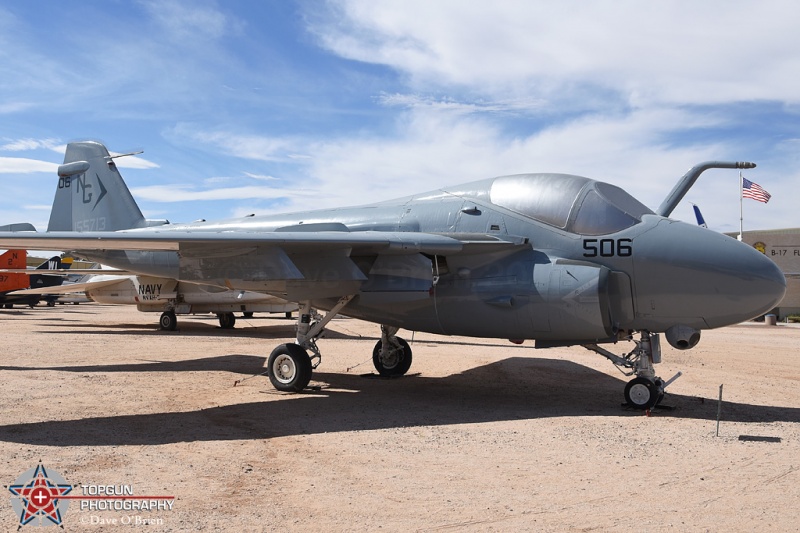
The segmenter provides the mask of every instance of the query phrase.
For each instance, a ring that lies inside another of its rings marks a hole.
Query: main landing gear
[[[174,331],[177,327],[177,318],[175,313],[172,309],[163,313],[162,314],[159,321],[159,325],[161,330],[170,331]]]
[[[381,338],[376,344],[373,351],[373,365],[380,375],[386,377],[395,377],[404,375],[410,368],[412,361],[412,355],[411,348],[405,340],[395,336],[399,328],[395,327],[382,325],[381,330],[382,333]]]
[[[321,363],[321,353],[315,341],[323,335],[325,327],[356,295],[349,295],[341,298],[334,307],[318,320],[312,320],[312,310],[310,302],[305,302],[299,309],[296,343],[281,344],[272,351],[267,362],[267,372],[273,386],[278,390],[288,392],[299,392],[306,388],[311,378],[313,370]],[[412,360],[411,349],[405,340],[396,336],[397,327],[381,326],[382,334],[373,351],[373,363],[377,371],[383,376],[402,376],[409,370]],[[309,356],[308,351],[314,355]]]
[[[296,343],[281,344],[274,349],[267,360],[267,372],[273,386],[278,390],[288,392],[300,392],[307,386],[311,378],[312,372],[321,362],[321,354],[316,344],[316,340],[322,335],[324,328],[330,320],[353,299],[355,295],[349,295],[341,298],[334,307],[319,320],[312,323],[312,310],[310,302],[304,302],[299,311],[299,315],[297,324]],[[314,355],[310,358],[307,350],[311,350]]]
[[[161,330],[170,331],[175,331],[177,327],[177,317],[174,310],[165,311],[160,317],[159,324]],[[221,329],[230,329],[234,328],[236,320],[234,314],[230,312],[218,313],[217,316]]]
[[[231,311],[226,313],[218,313],[217,316],[221,329],[230,329],[234,328],[236,320],[235,316]]]
[[[624,356],[620,357],[594,344],[588,344],[583,346],[607,358],[627,376],[636,375],[626,386],[624,390],[624,398],[627,405],[636,409],[647,410],[653,408],[663,399],[666,387],[683,374],[679,372],[666,382],[656,376],[653,365],[661,362],[660,339],[658,334],[653,334],[647,331],[641,331],[640,341],[630,337],[636,346],[632,351]]]

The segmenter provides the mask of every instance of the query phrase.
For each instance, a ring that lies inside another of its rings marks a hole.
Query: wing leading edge
[[[461,252],[465,245],[477,242],[482,243],[512,244],[510,241],[495,239],[480,241],[463,241],[448,235],[410,232],[379,232],[373,231],[353,232],[248,232],[137,231],[124,232],[96,232],[76,233],[72,232],[26,233],[0,232],[0,248],[13,248],[22,246],[37,250],[130,250],[153,251],[180,251],[184,249],[200,251],[206,245],[209,251],[223,245],[231,248],[259,246],[276,246],[288,251],[296,251],[343,248],[352,248],[361,252],[390,253],[419,253],[444,254]]]

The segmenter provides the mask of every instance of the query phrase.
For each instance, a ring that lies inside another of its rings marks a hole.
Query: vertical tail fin
[[[67,144],[64,161],[58,170],[59,179],[47,231],[112,231],[144,227],[147,223],[118,170],[106,147],[99,142],[87,141]]]
[[[60,286],[63,282],[65,278],[61,275],[43,274],[38,274],[32,273],[30,276],[30,288],[51,287]],[[39,265],[34,272],[39,271],[48,270],[69,269],[73,262],[72,258],[62,258],[59,256],[54,256]]]
[[[692,204],[695,216],[697,220],[698,225],[702,227],[707,228],[707,225],[700,210],[698,206],[694,204]]]
[[[7,269],[25,269],[27,261],[26,258],[27,252],[24,250],[8,250],[0,256],[0,268]]]
[[[21,273],[0,273],[0,292],[5,292],[15,290],[29,288],[29,278],[27,274]],[[0,256],[0,268],[7,269],[26,269],[26,250],[8,250]]]
[[[48,270],[69,269],[72,265],[74,260],[71,257],[63,258],[59,256],[53,256],[36,267],[36,270]]]

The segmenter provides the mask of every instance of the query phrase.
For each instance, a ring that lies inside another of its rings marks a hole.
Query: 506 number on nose
[[[632,239],[628,238],[621,238],[617,239],[583,239],[584,257],[612,257],[616,256],[623,257],[628,257],[632,255]]]

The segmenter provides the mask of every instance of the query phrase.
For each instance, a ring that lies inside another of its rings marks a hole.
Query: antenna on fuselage
[[[122,157],[131,156],[142,154],[145,150],[141,150],[139,151],[131,152],[127,153],[111,155],[107,156],[107,159],[113,160],[113,159]]]

